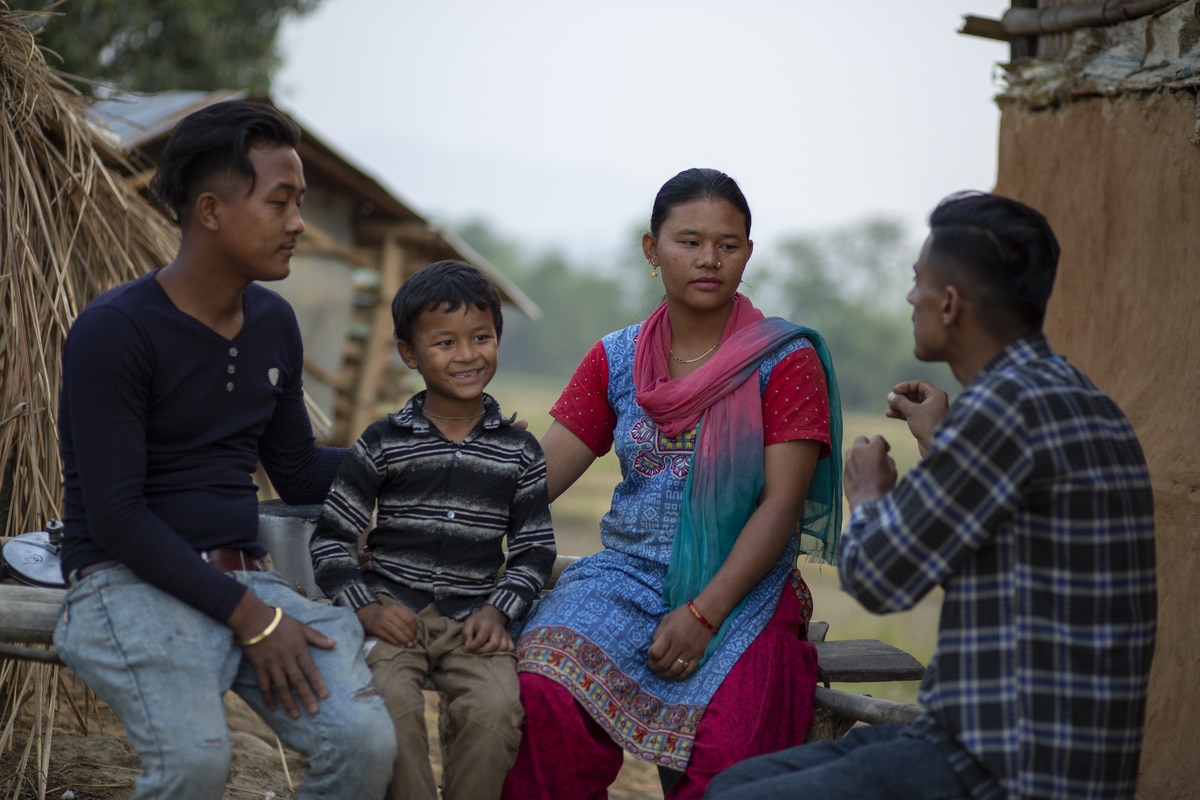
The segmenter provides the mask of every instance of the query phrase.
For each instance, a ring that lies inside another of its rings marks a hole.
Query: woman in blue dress
[[[554,421],[543,439],[551,500],[561,494],[599,457],[615,446],[623,475],[600,527],[604,550],[571,566],[528,616],[517,644],[525,728],[518,759],[505,785],[506,798],[605,797],[623,762],[623,751],[683,773],[667,797],[699,798],[716,772],[745,758],[802,743],[811,723],[817,654],[805,637],[812,599],[795,565],[801,551],[832,564],[840,525],[840,405],[827,349],[816,331],[762,315],[738,289],[752,250],[749,206],[734,180],[717,170],[691,169],[667,181],[656,198],[642,248],[655,278],[660,271],[667,298],[644,322],[605,336],[585,357],[551,412]]]

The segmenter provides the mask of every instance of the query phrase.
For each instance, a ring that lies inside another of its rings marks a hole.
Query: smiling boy
[[[474,267],[458,261],[440,261],[416,273],[399,289],[392,306],[397,348],[406,365],[419,372],[426,386],[401,409],[366,428],[347,458],[326,501],[310,544],[317,583],[337,604],[354,608],[369,638],[367,662],[391,714],[399,744],[390,797],[436,799],[437,792],[429,762],[422,689],[427,676],[450,698],[448,710],[457,735],[444,759],[444,797],[453,800],[499,797],[501,785],[516,756],[523,714],[519,700],[514,645],[506,625],[523,616],[549,577],[555,557],[544,457],[535,437],[502,416],[497,402],[483,391],[495,374],[503,319],[497,289]],[[366,542],[371,557],[361,570],[356,550],[359,535],[370,527],[373,512],[378,516]]]

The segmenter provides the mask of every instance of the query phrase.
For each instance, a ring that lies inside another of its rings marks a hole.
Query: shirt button
[[[229,354],[231,357],[235,357],[238,355],[238,351],[236,347],[231,347],[229,350]]]
[[[463,457],[463,455],[462,451],[457,451],[456,450],[454,458],[459,459]]]
[[[446,517],[449,519],[455,519],[456,515],[456,513],[452,510],[447,512]],[[230,387],[232,387],[232,384],[230,384]]]
[[[229,364],[227,368],[228,373],[232,375],[236,372],[236,368],[234,364]]]
[[[443,573],[443,569],[442,567],[439,567],[435,568],[434,572],[439,575]]]
[[[226,384],[226,388],[227,392],[232,392],[234,388],[234,384],[233,382],[229,382]]]

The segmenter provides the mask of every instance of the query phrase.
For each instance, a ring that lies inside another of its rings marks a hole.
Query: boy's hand
[[[885,415],[890,418],[905,420],[919,447],[920,454],[923,458],[928,452],[933,431],[948,409],[949,402],[947,393],[925,381],[908,381],[897,384],[888,395],[888,409]]]
[[[506,627],[509,621],[506,615],[494,606],[486,605],[478,611],[468,617],[464,624],[463,631],[465,649],[469,652],[485,654],[495,652],[511,652],[515,650],[514,643]]]
[[[417,616],[405,606],[399,603],[384,604],[376,602],[357,609],[356,613],[366,634],[398,647],[411,647],[415,645],[418,628]]]

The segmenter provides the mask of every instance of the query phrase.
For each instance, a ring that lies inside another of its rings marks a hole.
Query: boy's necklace
[[[435,414],[422,408],[422,413],[424,416],[431,417],[436,419],[452,421],[464,421],[478,418],[486,414],[486,409],[473,415],[463,416],[448,416]]]

